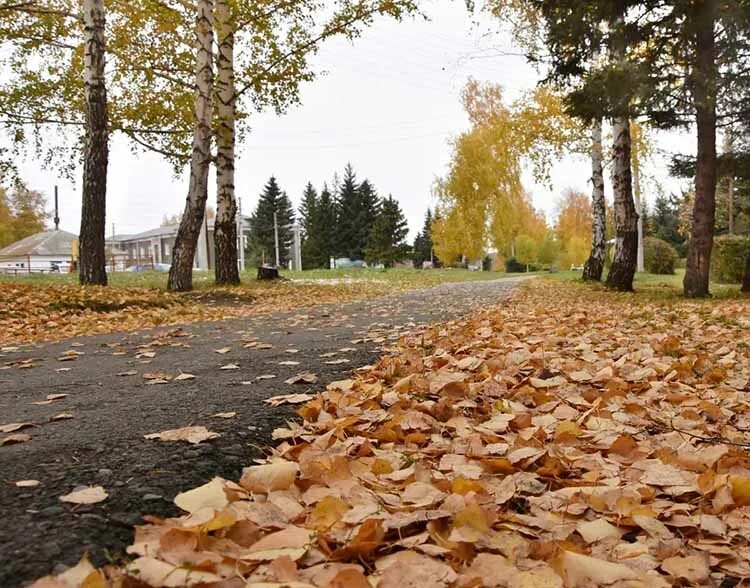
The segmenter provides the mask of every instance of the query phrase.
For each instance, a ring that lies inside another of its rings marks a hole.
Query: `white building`
[[[76,256],[78,239],[77,235],[61,230],[49,230],[29,236],[0,250],[0,273],[37,273],[59,271],[65,273],[69,271],[72,263]]]

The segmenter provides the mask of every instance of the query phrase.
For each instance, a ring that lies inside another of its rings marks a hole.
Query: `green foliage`
[[[750,253],[750,236],[725,235],[716,238],[713,245],[711,264],[711,276],[714,281],[725,283],[742,283],[745,271],[747,258]]]
[[[279,257],[281,266],[285,266],[289,259],[292,236],[292,231],[289,226],[294,222],[294,212],[290,201],[286,193],[281,191],[273,175],[269,180],[250,219],[250,232],[248,250],[248,257],[251,263],[259,265],[264,261],[271,264],[275,263],[275,249],[274,212],[277,217],[279,241]]]
[[[371,264],[383,264],[386,268],[391,267],[408,256],[410,248],[405,239],[408,233],[408,225],[399,204],[393,197],[390,196],[382,200],[381,210],[374,223],[365,252],[365,260]]]
[[[329,190],[325,185],[319,197],[312,185],[308,183],[300,209],[301,222],[304,230],[304,235],[302,247],[302,260],[304,269],[311,269],[328,268],[330,264],[330,258],[335,254],[337,213],[335,202]]]
[[[380,203],[375,190],[368,180],[364,180],[361,184],[357,183],[356,174],[349,163],[345,169],[343,181],[340,187],[338,197],[338,241],[336,251],[338,256],[347,257],[353,260],[360,260],[364,258],[365,249],[368,245],[370,234],[373,229],[375,221],[379,214]]]
[[[656,198],[653,210],[649,216],[648,229],[647,234],[651,235],[668,243],[675,248],[680,256],[684,256],[686,248],[686,239],[680,232],[680,199],[674,195],[669,197],[661,194]]]
[[[644,264],[646,269],[649,273],[670,275],[675,273],[675,268],[678,258],[677,251],[667,242],[661,239],[653,237],[646,237],[644,240]]]
[[[440,263],[439,259],[434,254],[433,249],[434,245],[432,239],[432,230],[433,218],[432,211],[428,208],[425,219],[425,222],[422,230],[415,238],[412,251],[412,261],[415,268],[422,268],[424,262],[433,261],[433,267],[438,267]]]

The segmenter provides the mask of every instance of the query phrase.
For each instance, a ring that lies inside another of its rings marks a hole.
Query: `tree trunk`
[[[190,170],[190,181],[187,199],[173,250],[173,257],[168,280],[168,289],[175,291],[187,291],[192,289],[192,272],[197,244],[205,213],[211,152],[212,95],[213,87],[213,0],[197,0],[197,13],[195,42],[196,60],[194,131]]]
[[[750,293],[750,253],[749,251],[746,260],[746,267],[742,285],[741,291],[745,293]]]
[[[84,285],[106,285],[105,228],[108,156],[108,109],[105,76],[105,16],[103,0],[83,0],[84,37],[84,84],[86,108],[82,208],[79,241],[79,282]]]
[[[216,0],[215,21],[218,48],[216,90],[218,129],[216,134],[217,150],[217,210],[214,228],[214,239],[216,256],[215,277],[217,284],[236,285],[240,283],[238,264],[237,225],[237,210],[235,194],[235,130],[236,98],[234,80],[234,48],[235,20],[229,0]]]
[[[606,253],[606,207],[604,189],[602,135],[602,121],[598,120],[593,123],[592,132],[591,161],[592,165],[592,199],[593,229],[591,251],[590,255],[584,266],[583,277],[584,281],[600,281],[603,273]]]
[[[630,124],[627,116],[620,116],[613,120],[614,145],[613,150],[614,170],[613,179],[615,231],[616,230],[614,258],[605,283],[608,288],[623,291],[633,291],[633,280],[637,264],[638,230],[637,226],[638,218],[633,199],[632,186]]]
[[[716,8],[716,0],[704,0],[697,3],[695,12],[696,30],[696,65],[693,80],[693,99],[695,104],[697,131],[697,147],[693,225],[688,250],[686,272],[683,284],[685,296],[693,297],[705,297],[709,295],[709,282],[710,260],[713,243],[715,216],[715,196],[717,176],[716,133],[716,52],[714,35]]]

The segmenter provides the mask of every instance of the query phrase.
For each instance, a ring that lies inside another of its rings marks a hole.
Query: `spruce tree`
[[[309,181],[304,192],[299,210],[300,220],[305,239],[309,235],[311,226],[314,224],[314,216],[315,216],[318,203],[318,197],[317,192],[311,183]]]
[[[273,175],[269,180],[250,219],[250,236],[248,250],[248,258],[258,266],[262,263],[275,264],[274,212],[277,216],[279,243],[279,260],[282,267],[288,263],[292,238],[292,231],[290,226],[294,221],[294,212],[290,201],[286,193],[281,191]]]
[[[374,187],[367,179],[360,184],[357,183],[356,174],[349,163],[345,169],[343,179],[340,184],[337,203],[339,223],[336,253],[337,255],[355,260],[360,260],[364,258],[364,251],[367,246],[372,229],[380,211],[380,200]]]
[[[347,164],[343,178],[340,182],[337,198],[338,219],[339,219],[336,241],[336,256],[345,257],[352,259],[361,259],[357,252],[359,203],[358,190],[356,176],[351,164]]]
[[[320,249],[320,260],[323,262],[321,267],[330,268],[330,260],[337,254],[338,232],[338,225],[339,219],[337,202],[325,183],[318,203],[318,212],[317,217],[316,232],[319,236],[318,241]]]
[[[413,247],[412,260],[416,268],[422,268],[425,261],[432,261],[435,266],[439,265],[439,261],[434,255],[433,251],[432,230],[433,218],[432,211],[428,208],[425,219],[425,222],[422,230],[415,239]]]
[[[405,240],[408,233],[408,225],[399,204],[393,197],[389,196],[382,201],[381,211],[372,227],[365,253],[365,260],[371,264],[382,264],[387,268],[392,267],[396,263],[407,257],[410,249]]]

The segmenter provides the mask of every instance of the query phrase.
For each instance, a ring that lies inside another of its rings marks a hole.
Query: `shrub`
[[[505,260],[505,269],[506,273],[522,273],[526,272],[526,265],[521,263],[517,261],[515,257],[510,257]]]
[[[675,266],[678,260],[678,256],[677,252],[670,244],[663,240],[653,237],[646,237],[644,241],[644,264],[647,271],[654,274],[675,274]]]
[[[747,257],[750,253],[750,236],[725,235],[715,238],[712,252],[711,265],[711,276],[713,280],[723,283],[741,283],[745,272]]]

